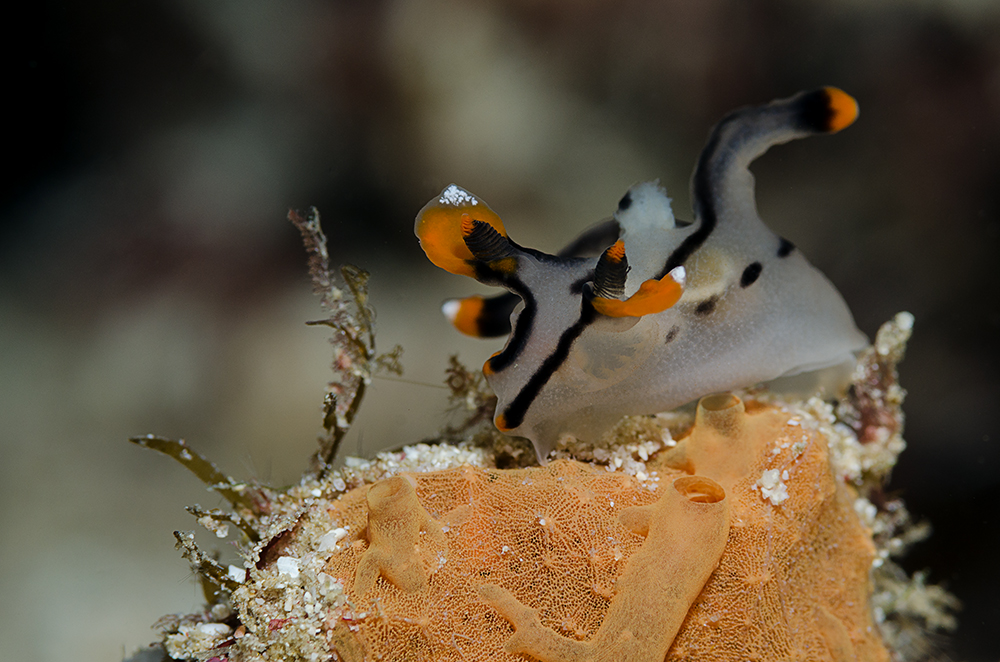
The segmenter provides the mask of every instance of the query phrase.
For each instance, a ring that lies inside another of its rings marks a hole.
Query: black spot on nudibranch
[[[665,344],[667,344],[674,340],[678,335],[680,330],[678,326],[675,325],[670,329],[665,338]]]
[[[744,269],[740,281],[741,288],[746,288],[753,284],[759,277],[762,271],[762,266],[760,262],[753,262]]]
[[[777,252],[777,256],[782,258],[787,256],[795,249],[795,245],[791,242],[781,236],[779,246]]]
[[[632,204],[632,200],[630,192],[627,192],[620,200],[618,204],[618,211],[624,211],[628,209]]]
[[[717,297],[713,297],[699,303],[694,311],[696,315],[705,316],[711,313],[716,309],[717,301]]]

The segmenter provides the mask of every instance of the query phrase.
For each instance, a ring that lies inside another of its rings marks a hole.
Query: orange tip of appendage
[[[859,114],[859,107],[857,101],[851,96],[838,88],[832,87],[826,87],[825,91],[828,97],[828,102],[831,114],[828,125],[829,132],[837,132],[851,125],[857,118]]]
[[[625,249],[623,241],[620,239],[605,251],[605,256],[609,261],[618,264],[625,258]]]
[[[501,220],[486,204],[464,189],[452,184],[444,189],[438,197],[427,203],[417,216],[415,224],[415,232],[425,253],[433,264],[454,274],[475,277],[475,272],[470,263],[474,258],[465,243],[464,238],[471,230],[475,220],[488,223],[502,235],[507,236]]]
[[[502,353],[502,351],[498,351],[493,354],[490,357],[484,364],[482,370],[485,376],[489,376],[495,373],[495,372],[491,364],[492,360],[498,356]]]
[[[638,291],[626,300],[622,301],[600,297],[593,299],[592,304],[597,312],[608,317],[640,317],[646,315],[659,313],[675,305],[682,295],[686,274],[684,267],[680,265],[659,280],[651,279],[643,282]]]
[[[471,235],[475,227],[473,218],[468,214],[463,214],[461,218],[461,222],[460,226],[463,239]]]
[[[511,428],[507,426],[506,420],[503,414],[497,414],[494,419],[494,423],[498,430],[505,432],[510,430]]]
[[[481,337],[478,321],[484,306],[484,298],[480,296],[473,296],[462,299],[449,299],[442,306],[442,312],[461,333],[474,337]]]

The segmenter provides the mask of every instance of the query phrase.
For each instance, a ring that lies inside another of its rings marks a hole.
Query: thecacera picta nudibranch
[[[596,225],[555,256],[520,246],[509,238],[500,217],[479,198],[453,184],[419,211],[414,229],[429,260],[442,268],[509,291],[493,298],[473,297],[445,302],[444,312],[461,332],[482,337],[509,335],[506,345],[484,364],[484,374],[499,399],[494,421],[502,432],[531,439],[542,461],[562,433],[593,440],[625,415],[662,412],[707,394],[851,362],[867,342],[835,287],[787,240],[773,233],[758,216],[749,164],[773,145],[812,135],[837,132],[853,123],[858,114],[857,101],[839,89],[828,87],[730,113],[711,132],[692,175],[693,223],[675,220],[667,194],[655,181],[634,185],[619,202],[612,219]]]

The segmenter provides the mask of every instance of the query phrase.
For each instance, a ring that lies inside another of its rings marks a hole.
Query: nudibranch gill
[[[521,246],[510,239],[500,218],[480,198],[452,184],[418,213],[414,229],[429,260],[441,268],[510,291],[494,298],[473,297],[445,302],[444,312],[461,332],[482,337],[509,335],[506,345],[485,363],[483,370],[498,399],[494,423],[505,433],[529,438],[543,461],[561,434],[593,440],[626,414],[649,414],[673,408],[704,395],[849,362],[868,343],[836,288],[787,240],[773,233],[759,218],[749,164],[771,146],[815,134],[834,133],[852,124],[858,113],[857,101],[839,89],[828,87],[732,112],[713,128],[691,177],[694,222],[675,221],[667,194],[655,181],[634,185],[620,201],[612,219],[593,227],[555,256]]]

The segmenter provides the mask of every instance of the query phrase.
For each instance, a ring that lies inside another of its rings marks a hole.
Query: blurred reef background
[[[836,283],[868,335],[900,309],[916,315],[915,333],[901,368],[909,443],[889,487],[936,530],[903,564],[947,585],[964,603],[960,628],[941,650],[953,660],[996,660],[1000,585],[1000,250],[1000,4],[992,0],[699,0],[555,0],[467,3],[450,0],[380,0],[369,2],[43,2],[4,23],[7,82],[5,152],[11,172],[0,183],[0,646],[6,660],[115,660],[155,638],[149,626],[164,613],[193,611],[202,599],[170,532],[197,527],[183,505],[218,506],[193,477],[169,460],[126,443],[127,436],[150,432],[185,439],[228,473],[280,485],[295,481],[314,451],[330,354],[325,332],[302,324],[321,315],[310,288],[298,232],[284,219],[289,207],[319,207],[336,263],[348,261],[370,270],[380,349],[402,343],[407,382],[376,380],[344,451],[362,455],[428,437],[443,421],[446,391],[440,387],[449,353],[476,367],[500,344],[460,338],[437,311],[444,297],[484,291],[427,263],[411,232],[414,214],[453,180],[490,202],[519,243],[553,252],[586,226],[610,215],[629,184],[658,177],[673,197],[678,218],[691,219],[687,180],[709,128],[731,109],[830,84],[847,90],[861,102],[860,121],[841,134],[779,146],[755,165],[761,215]]]

